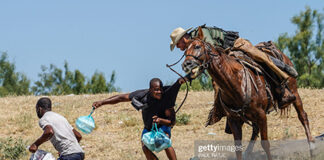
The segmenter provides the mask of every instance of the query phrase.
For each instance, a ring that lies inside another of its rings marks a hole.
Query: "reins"
[[[185,80],[186,86],[186,93],[184,98],[180,105],[176,110],[175,113],[177,113],[180,109],[184,103],[187,97],[189,88],[188,84],[186,80],[182,75],[175,71],[172,67],[173,66],[180,62],[181,60],[185,55],[184,55],[175,63],[170,65],[166,64],[166,68],[167,67],[172,71],[174,72],[183,79]]]
[[[183,79],[185,80],[186,86],[186,93],[184,98],[180,105],[176,110],[175,113],[177,113],[183,105],[187,97],[189,89],[189,86],[185,78],[171,67],[174,66],[180,62],[185,55],[186,57],[186,54],[183,54],[181,58],[176,62],[170,65],[168,64],[166,64],[166,68],[167,67],[172,71],[182,78]],[[205,62],[200,65],[200,67],[203,67],[204,69],[208,68],[208,64],[212,61],[210,59],[207,63]],[[206,54],[213,56],[215,56],[209,52]],[[201,55],[198,57],[192,56],[196,59],[200,59],[199,58]],[[210,46],[206,45],[208,46],[208,51],[210,51]]]

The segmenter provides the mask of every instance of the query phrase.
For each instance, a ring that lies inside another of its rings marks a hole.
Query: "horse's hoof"
[[[314,142],[310,142],[309,145],[310,149],[310,153],[311,157],[315,157],[315,152],[314,154],[316,147]]]
[[[201,160],[197,157],[193,157],[188,160]]]
[[[309,147],[310,145],[310,150],[315,150],[316,148],[316,146],[314,142],[310,142]]]
[[[242,154],[243,160],[250,160],[252,157],[252,153],[250,152],[243,152],[243,156]]]

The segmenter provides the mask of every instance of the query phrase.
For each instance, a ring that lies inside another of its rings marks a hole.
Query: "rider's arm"
[[[125,93],[127,94],[121,94],[110,97],[104,100],[95,102],[93,103],[93,107],[97,108],[103,105],[110,104],[116,104],[120,102],[125,102],[130,101],[129,94],[130,93]]]

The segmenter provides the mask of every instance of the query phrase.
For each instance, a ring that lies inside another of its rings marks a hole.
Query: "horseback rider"
[[[281,84],[276,87],[276,91],[279,96],[278,101],[278,107],[283,108],[295,100],[297,98],[288,90],[286,83],[290,76],[296,78],[298,74],[294,68],[284,63],[280,60],[274,57],[268,55],[254,46],[248,41],[242,38],[240,38],[238,32],[226,31],[220,28],[214,27],[207,27],[204,25],[201,26],[204,37],[204,41],[210,44],[214,47],[220,47],[224,49],[233,49],[240,50],[244,51],[247,55],[256,61],[264,63],[280,78]],[[174,50],[175,46],[182,51],[186,50],[190,44],[191,40],[198,36],[198,27],[192,29],[192,27],[186,30],[180,27],[178,27],[172,31],[170,37],[171,39],[170,48],[172,52]],[[224,115],[216,110],[215,114],[219,121]],[[214,88],[217,88],[214,83],[213,81]],[[217,92],[215,90],[215,95]],[[281,71],[284,70],[285,72]]]

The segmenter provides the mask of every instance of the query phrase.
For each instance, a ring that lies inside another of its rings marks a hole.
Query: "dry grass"
[[[120,103],[120,104],[109,106],[105,106],[95,111],[93,115],[96,123],[96,128],[91,134],[87,135],[83,134],[83,139],[80,144],[84,149],[86,153],[86,159],[106,160],[110,159],[114,160],[119,159],[144,159],[141,148],[140,137],[143,126],[141,114],[131,107],[130,103]],[[190,92],[186,102],[180,111],[180,115],[185,113],[191,116],[189,124],[185,125],[175,126],[172,131],[172,135],[173,145],[179,159],[188,159],[194,156],[194,140],[232,140],[232,135],[228,135],[224,133],[224,119],[215,125],[205,128],[204,125],[213,101],[213,92]],[[5,138],[11,136],[15,138],[22,138],[30,144],[40,136],[42,132],[38,125],[38,119],[35,112],[35,103],[41,97],[29,96],[22,97],[12,97],[0,98],[0,137]],[[115,94],[88,95],[70,96],[51,96],[53,104],[53,111],[63,115],[74,126],[75,120],[80,116],[87,115],[91,111],[90,107],[93,101],[104,99]],[[271,140],[289,139],[305,139],[304,129],[298,119],[295,111],[292,107],[289,117],[280,117],[280,113],[271,113],[268,117],[268,126],[269,136]],[[309,119],[312,135],[318,135],[324,131],[324,90],[299,89],[300,93]],[[49,141],[39,147],[52,153],[57,156],[56,152]],[[244,125],[243,136],[245,140],[250,139],[251,129],[248,125]],[[160,159],[167,159],[164,151],[157,154]],[[180,92],[178,98],[178,104],[183,99],[184,93]],[[22,159],[28,159],[29,154]],[[216,134],[207,134],[211,132]]]

